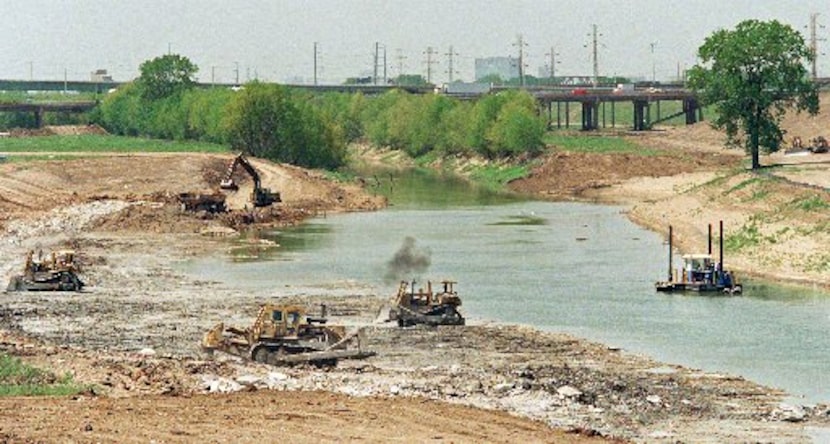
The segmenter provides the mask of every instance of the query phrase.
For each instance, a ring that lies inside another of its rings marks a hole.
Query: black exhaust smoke
[[[420,249],[416,247],[416,240],[411,237],[406,237],[403,244],[395,254],[392,259],[387,262],[387,269],[383,279],[387,284],[396,282],[414,277],[413,275],[421,275],[427,271],[431,262],[431,252],[427,249]]]

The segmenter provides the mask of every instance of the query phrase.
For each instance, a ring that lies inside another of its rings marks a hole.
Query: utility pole
[[[593,29],[592,36],[592,49],[593,71],[593,86],[597,88],[599,81],[598,54],[598,36],[597,25],[593,23],[592,28]]]
[[[215,85],[215,70],[216,66],[211,66],[211,86],[214,87]]]
[[[655,45],[656,47],[657,43],[656,41],[650,43],[651,56],[652,60],[652,83],[656,82],[656,64],[654,56]]]
[[[555,49],[552,45],[549,53],[545,54],[550,57],[550,66],[549,73],[550,83],[553,84],[555,83],[555,67],[557,62],[556,58],[559,54],[555,52]]]
[[[313,85],[317,86],[318,82],[318,75],[317,77],[318,69],[318,42],[315,41],[313,44]]]
[[[432,65],[437,62],[432,57],[436,54],[433,47],[429,46],[425,52],[426,58],[425,62],[427,71],[427,76],[426,80],[429,85],[433,82],[431,80],[432,76]]]
[[[445,54],[448,58],[448,71],[447,69],[448,77],[448,83],[453,83],[453,76],[455,72],[454,70],[453,57],[459,55],[454,52],[452,44],[449,48],[449,52]]]
[[[373,84],[378,84],[378,74],[379,52],[379,42],[376,42],[375,45],[374,55],[373,70]]]
[[[387,46],[383,45],[383,73],[384,85],[388,85],[387,68],[387,58],[386,47]]]
[[[523,41],[523,37],[520,33],[517,37],[517,43],[514,44],[514,46],[518,46],[518,73],[520,85],[523,86],[525,85],[524,60],[524,47],[528,45]]]
[[[818,77],[817,72],[817,61],[819,53],[818,48],[818,41],[823,41],[823,38],[818,38],[817,33],[817,28],[824,28],[824,26],[818,23],[818,19],[819,13],[812,13],[810,16],[810,50],[813,56],[811,71],[812,78],[815,79]]]
[[[239,62],[235,62],[235,86],[239,86],[240,85],[239,80]]]
[[[400,81],[401,77],[404,73],[404,61],[406,58],[403,54],[403,53],[402,49],[398,48],[397,50],[396,48],[396,59],[398,63],[398,80]]]

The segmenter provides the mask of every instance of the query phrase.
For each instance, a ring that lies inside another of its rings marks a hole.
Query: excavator
[[[308,316],[304,307],[293,305],[266,304],[261,305],[256,319],[250,327],[244,328],[229,326],[219,323],[205,334],[202,341],[202,349],[207,352],[219,351],[255,361],[272,365],[290,365],[307,363],[319,366],[334,366],[339,359],[361,359],[374,356],[374,352],[362,350],[360,346],[360,329],[347,335],[344,326],[326,326],[325,309],[321,317]],[[352,342],[357,342],[357,348],[348,348]]]
[[[250,199],[255,207],[265,207],[282,201],[279,192],[272,192],[270,189],[261,187],[261,180],[259,175],[255,169],[251,164],[244,156],[241,151],[229,165],[224,178],[220,183],[220,188],[227,190],[238,190],[240,186],[232,179],[237,166],[241,166],[251,177],[254,183]]]

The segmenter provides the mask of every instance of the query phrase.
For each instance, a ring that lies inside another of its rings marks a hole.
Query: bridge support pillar
[[[597,102],[589,102],[585,101],[587,102],[582,102],[582,130],[586,131],[598,129],[599,117],[599,109]]]
[[[35,109],[34,113],[35,123],[35,128],[39,128],[38,129],[42,127],[44,109],[39,107]]]
[[[649,106],[648,101],[642,100],[633,100],[633,127],[634,131],[642,131],[650,129],[650,125],[648,113],[648,108]]]
[[[699,108],[696,98],[689,98],[683,100],[683,109],[685,116],[686,124],[689,125],[697,123],[700,120],[702,120],[702,109]],[[698,110],[700,110],[700,118],[698,121]]]

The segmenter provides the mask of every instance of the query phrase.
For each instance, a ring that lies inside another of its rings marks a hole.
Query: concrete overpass
[[[6,103],[0,102],[0,112],[28,112],[33,113],[35,117],[36,127],[42,127],[43,115],[48,112],[80,113],[89,112],[98,105],[98,101],[78,101],[76,102],[12,102]]]

